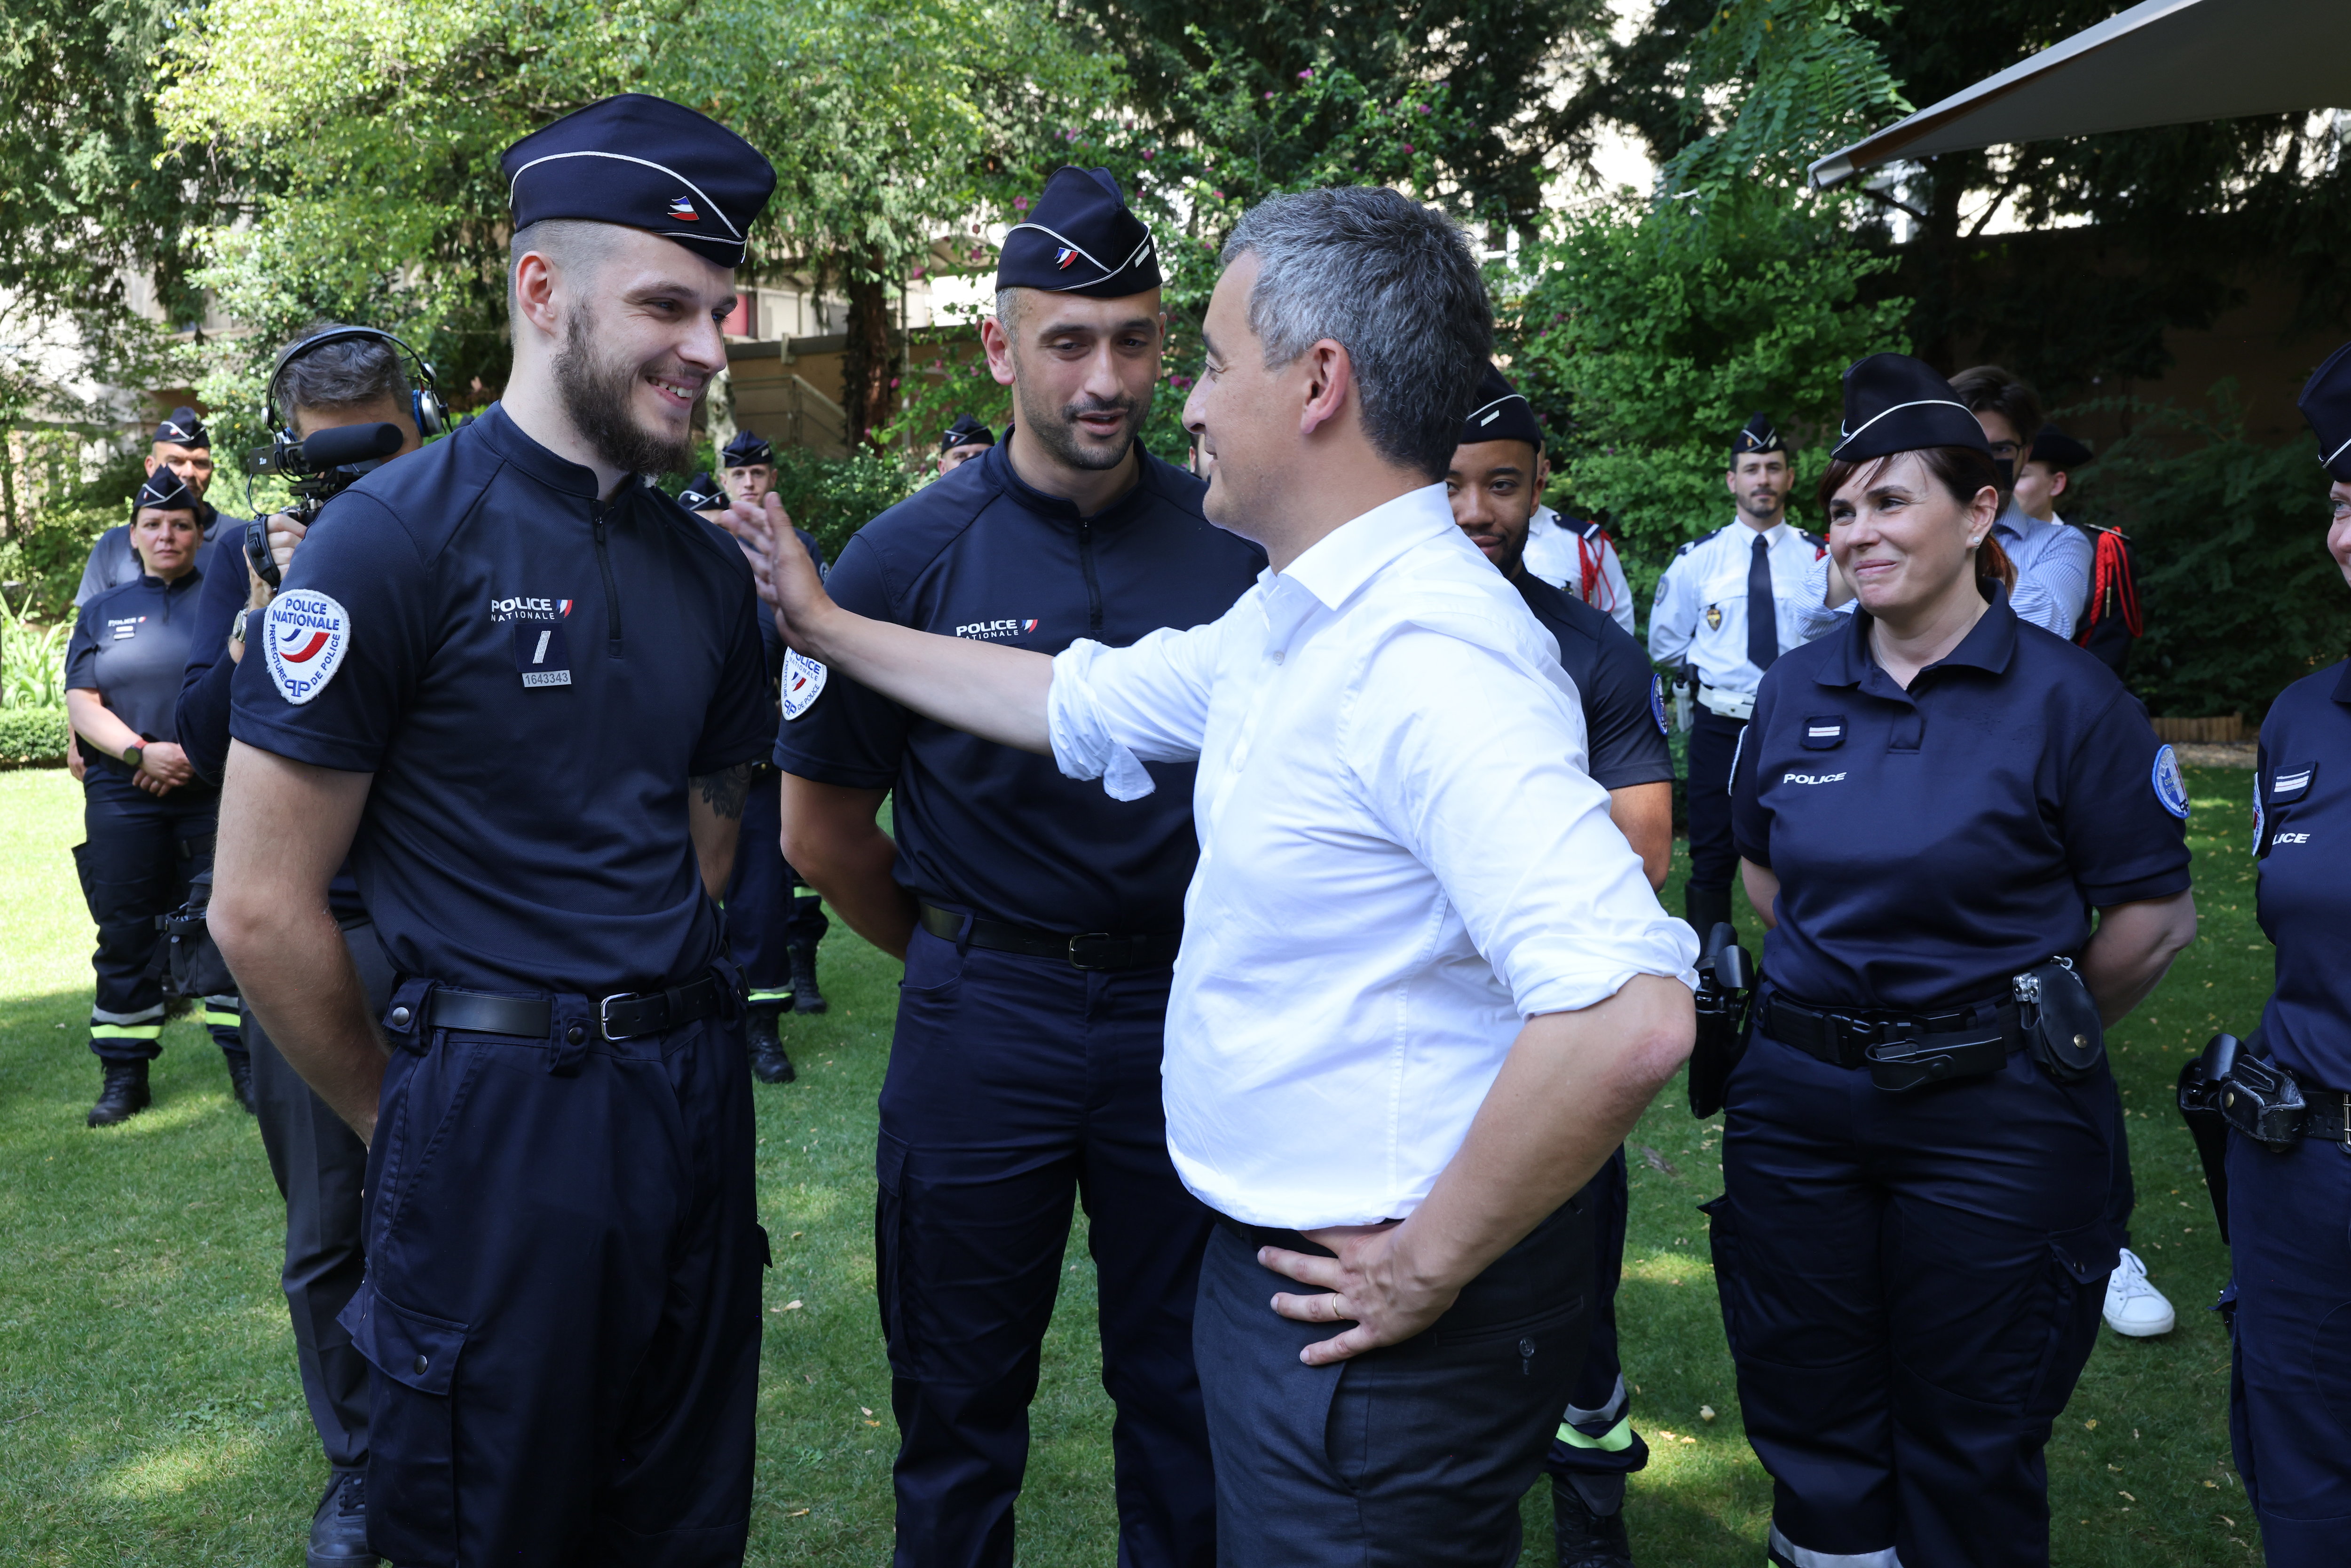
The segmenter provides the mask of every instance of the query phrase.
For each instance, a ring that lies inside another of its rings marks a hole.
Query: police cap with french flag
[[[601,100],[538,130],[507,150],[501,159],[516,228],[549,219],[597,222],[636,228],[673,240],[721,267],[737,267],[745,259],[747,233],[773,193],[777,178],[769,162],[743,138],[693,110],[647,94],[623,94]]]
[[[1465,417],[1457,444],[1464,445],[1500,440],[1522,441],[1531,444],[1539,455],[1544,444],[1541,427],[1527,399],[1515,389],[1501,371],[1489,362],[1473,396],[1477,403]]]
[[[2351,483],[2351,343],[2336,350],[2313,374],[2300,394],[2297,405],[2316,438],[2320,461],[2332,479]]]
[[[1105,169],[1084,170],[1066,165],[1052,175],[1040,197],[1008,234],[999,256],[996,288],[1025,287],[1103,298],[1123,298],[1158,287],[1163,281],[1150,230],[1128,207],[1117,180]]]

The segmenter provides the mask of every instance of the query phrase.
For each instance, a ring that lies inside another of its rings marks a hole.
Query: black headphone
[[[411,412],[420,437],[429,439],[449,428],[445,405],[437,391],[431,365],[414,349],[390,332],[368,327],[341,327],[292,343],[278,354],[265,390],[265,426],[270,431],[273,453],[299,443],[289,420],[282,423],[276,406],[276,389],[286,367],[298,358],[339,340],[373,340],[387,343],[407,356],[416,371],[411,395]]]

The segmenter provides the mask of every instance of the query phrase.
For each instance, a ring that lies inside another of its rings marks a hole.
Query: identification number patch
[[[2167,811],[2182,821],[2189,817],[2190,809],[2182,774],[2173,747],[2167,743],[2158,749],[2151,772],[2151,783],[2158,801]]]
[[[825,686],[829,673],[826,665],[808,658],[796,651],[788,651],[781,683],[781,702],[783,716],[788,721],[800,716],[819,699]]]
[[[266,608],[264,644],[267,665],[274,683],[287,703],[298,706],[310,702],[324,689],[339,669],[350,645],[351,623],[348,612],[334,598],[314,590],[299,589],[280,592]]]
[[[524,688],[569,686],[572,683],[564,626],[559,622],[516,621],[513,629],[514,656]]]

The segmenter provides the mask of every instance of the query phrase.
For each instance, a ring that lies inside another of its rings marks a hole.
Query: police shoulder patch
[[[1653,673],[1650,690],[1650,705],[1653,716],[1661,733],[1670,737],[1670,727],[1667,720],[1664,683],[1661,675]]]
[[[299,589],[279,592],[267,606],[264,643],[268,670],[282,696],[292,705],[305,705],[316,697],[333,677],[349,650],[351,634],[350,617],[338,601],[316,590]]]
[[[2151,783],[2159,803],[2175,817],[2184,820],[2189,816],[2190,807],[2179,763],[2172,746],[2166,744],[2161,746],[2156,757],[2151,772]]]
[[[816,702],[825,686],[829,673],[826,664],[807,658],[797,651],[788,651],[783,673],[781,700],[784,718],[788,721],[800,716]]]
[[[2252,852],[2258,858],[2262,852],[2265,821],[2263,793],[2260,773],[2256,769],[2252,795]]]

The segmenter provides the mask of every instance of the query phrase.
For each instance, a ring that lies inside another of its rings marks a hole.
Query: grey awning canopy
[[[1938,153],[2127,129],[2351,106],[2351,0],[2148,0],[1810,165],[1811,183],[1824,189],[1884,163]]]

